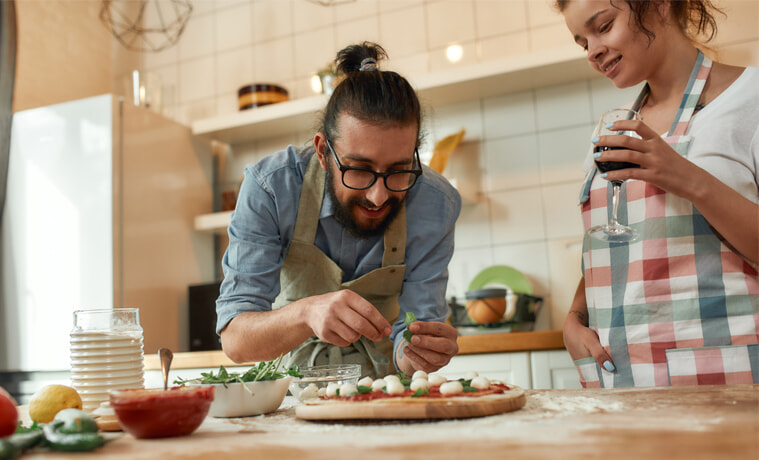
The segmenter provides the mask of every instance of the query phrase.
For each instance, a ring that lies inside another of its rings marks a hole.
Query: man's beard
[[[354,206],[363,205],[367,207],[374,207],[374,204],[359,198],[354,198],[350,200],[345,204],[341,203],[336,194],[333,177],[334,177],[330,170],[326,170],[327,191],[333,203],[333,210],[335,218],[350,234],[358,238],[367,239],[384,234],[386,230],[395,219],[399,212],[407,194],[401,199],[394,197],[390,198],[384,205],[390,205],[390,213],[376,227],[368,229],[363,228],[357,225],[350,212]]]

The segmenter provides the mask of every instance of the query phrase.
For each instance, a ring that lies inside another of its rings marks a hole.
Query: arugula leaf
[[[417,321],[416,315],[412,312],[406,312],[404,319],[404,323],[407,329],[403,333],[404,338],[409,344],[414,334],[408,330],[410,324]]]
[[[210,372],[202,372],[200,378],[188,379],[179,378],[174,381],[175,384],[182,386],[189,383],[200,384],[222,384],[225,386],[230,383],[241,383],[281,379],[287,376],[300,377],[302,376],[297,365],[292,366],[288,369],[284,371],[279,370],[284,355],[280,355],[278,359],[270,361],[261,362],[242,373],[229,372],[222,364],[219,368],[218,373]]]

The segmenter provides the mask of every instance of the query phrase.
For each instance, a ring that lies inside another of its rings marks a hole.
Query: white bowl
[[[244,417],[264,414],[276,411],[282,403],[286,394],[292,377],[288,376],[280,379],[254,382],[238,383],[218,384],[201,386],[214,386],[215,397],[207,414],[212,417],[222,418],[227,417]]]

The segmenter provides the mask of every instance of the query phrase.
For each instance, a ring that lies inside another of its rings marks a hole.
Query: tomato
[[[0,438],[8,436],[14,433],[18,424],[18,414],[15,403],[8,393],[0,387]]]

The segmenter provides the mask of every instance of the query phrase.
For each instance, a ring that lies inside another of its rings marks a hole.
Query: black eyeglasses
[[[419,157],[416,147],[414,153],[415,162],[418,167],[410,170],[400,170],[381,173],[376,172],[370,169],[346,166],[341,164],[329,140],[325,138],[327,144],[332,154],[336,164],[342,175],[342,184],[348,188],[355,190],[364,190],[373,186],[378,177],[382,177],[386,188],[391,191],[396,192],[400,192],[407,191],[415,185],[417,179],[422,173],[421,163]]]

